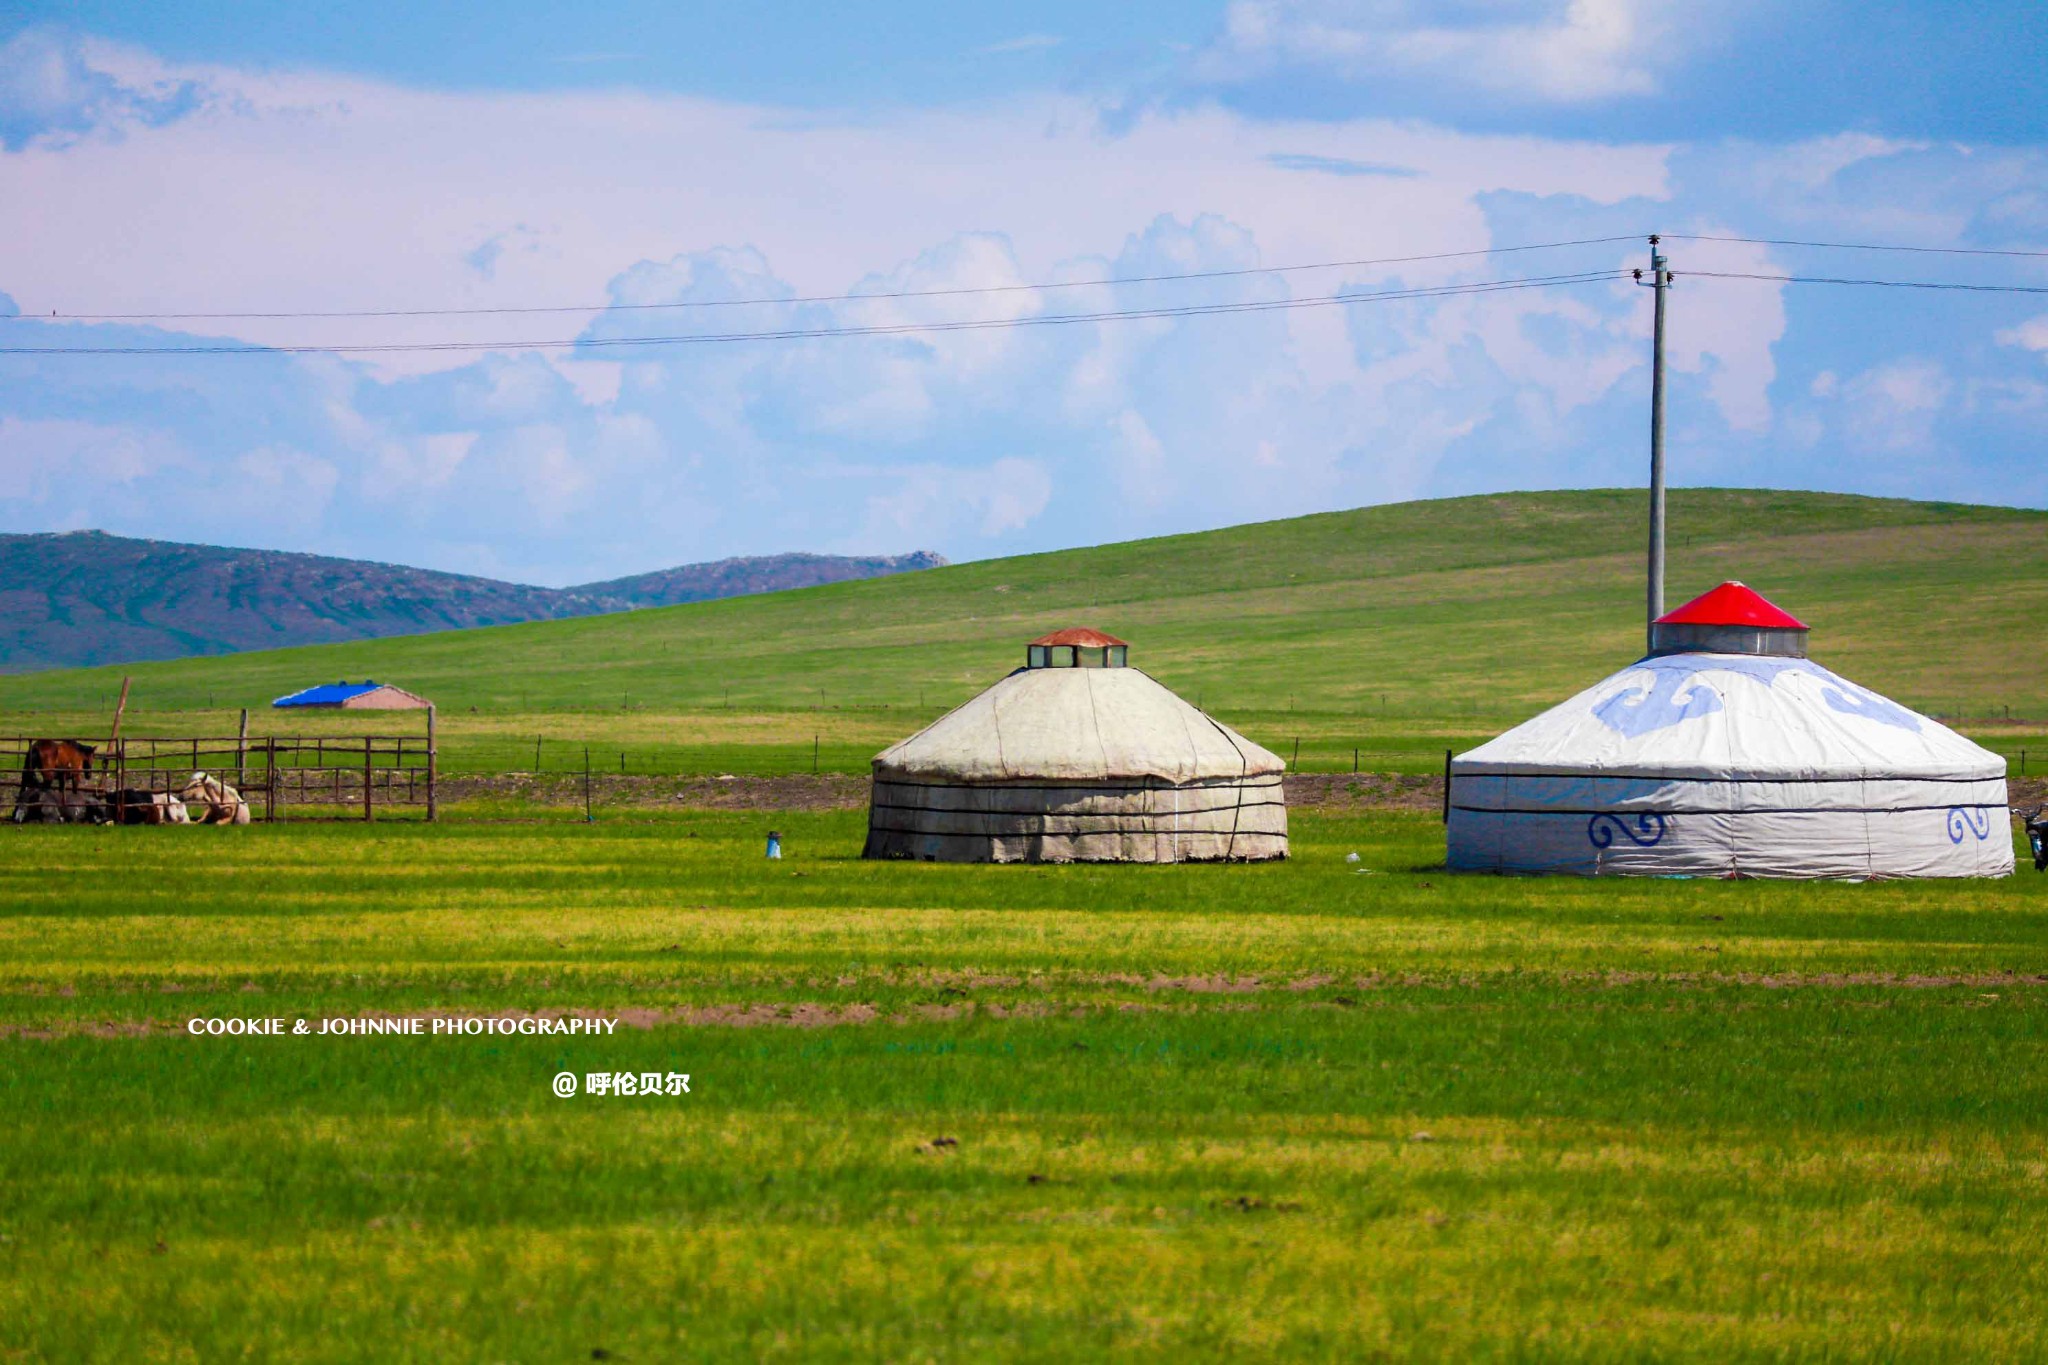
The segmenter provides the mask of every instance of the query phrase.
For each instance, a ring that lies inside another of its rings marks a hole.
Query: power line
[[[720,300],[693,300],[662,303],[320,311],[76,313],[24,314],[0,321],[190,321],[349,319],[560,314],[693,309],[782,304],[831,303],[982,295],[1238,277],[1427,262],[1635,241],[1641,236],[1634,234],[1403,256],[1089,280],[939,289]]]
[[[1747,280],[1799,284],[1822,284],[1965,292],[2034,294],[2048,294],[2048,286],[2029,286],[1898,280],[1696,270],[1673,272],[1676,276]]]
[[[1672,240],[1733,243],[1862,251],[2020,258],[2048,258],[2048,250],[1997,249],[1830,242],[1790,239],[1770,239],[1730,235],[1663,233],[1663,237]]]
[[[1628,272],[1618,268],[1590,272],[1289,299],[966,320],[629,337],[315,345],[228,345],[175,347],[0,347],[0,355],[135,355],[350,354],[618,348],[922,334],[1281,311],[1303,308],[1463,296],[1621,280]]]
[[[1002,318],[619,337],[398,343],[163,346],[0,346],[0,356],[127,355],[363,354],[630,348],[852,337],[878,337],[1253,313],[1355,304],[1463,296],[1619,280],[1629,272],[1615,269],[1291,299],[1181,305]],[[2032,295],[2048,294],[2048,287],[1700,270],[1687,270],[1673,275],[1764,282]],[[971,294],[1007,292],[1043,286],[1005,286],[982,290],[930,291],[934,293]],[[1248,270],[1150,278],[1200,278],[1261,273]],[[1471,252],[1416,259],[1434,259],[1487,253]],[[856,295],[848,299],[892,297],[885,295]],[[1531,250],[1557,244],[1502,249]]]
[[[631,304],[618,303],[457,308],[89,313],[51,312],[0,317],[0,322],[70,321],[93,322],[313,320],[585,314],[851,302],[992,295],[1137,284],[1180,282],[1431,262],[1637,241],[1644,234],[1627,234],[1422,254],[1101,279],[953,288]],[[2048,250],[1941,247],[1752,237],[1728,234],[1663,233],[1665,239],[1823,249],[2035,259],[2048,259]]]

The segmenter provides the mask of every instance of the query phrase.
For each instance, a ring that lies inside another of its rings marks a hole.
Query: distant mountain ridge
[[[599,614],[804,587],[941,566],[948,562],[934,552],[858,557],[794,554],[720,560],[559,590],[410,567],[290,552],[219,547],[121,537],[97,531],[0,535],[0,673],[166,659]]]
[[[898,556],[850,557],[795,553],[764,557],[733,558],[582,585],[565,591],[637,607],[666,605],[779,591],[943,566],[949,561],[934,552],[918,551]]]

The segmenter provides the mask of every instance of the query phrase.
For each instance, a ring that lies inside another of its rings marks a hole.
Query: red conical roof
[[[1726,626],[1740,626],[1767,629],[1808,630],[1806,625],[1739,581],[1728,581],[1657,619],[1656,624]]]

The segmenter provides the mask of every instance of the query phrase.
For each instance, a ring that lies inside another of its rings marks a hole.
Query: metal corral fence
[[[201,770],[234,786],[248,803],[253,818],[284,820],[293,808],[359,807],[362,820],[373,820],[381,809],[424,806],[426,820],[437,819],[437,750],[431,730],[424,736],[344,736],[122,737],[100,745],[92,757],[93,772],[87,786],[113,797],[122,792],[177,793]],[[0,812],[13,808],[21,793],[24,766],[33,737],[0,737]]]

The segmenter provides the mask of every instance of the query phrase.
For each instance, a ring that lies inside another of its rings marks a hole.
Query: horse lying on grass
[[[106,813],[109,820],[120,824],[139,825],[190,824],[191,818],[184,802],[172,794],[129,789],[109,794],[106,800]]]
[[[182,800],[190,804],[206,807],[198,823],[248,825],[251,819],[248,803],[237,790],[220,779],[198,771],[178,794]]]
[[[24,792],[16,806],[15,822],[154,825],[191,823],[185,804],[176,795],[139,789],[124,789],[106,793],[96,790],[75,791],[59,787]]]
[[[102,795],[96,791],[77,791],[60,788],[33,788],[24,787],[18,793],[12,816],[13,823],[106,823],[110,817]]]
[[[18,797],[13,816],[14,823],[40,822],[51,823],[88,822],[98,824],[151,825],[199,823],[247,825],[252,822],[249,804],[234,787],[204,772],[196,772],[180,792],[157,792],[146,789],[123,789],[107,792],[68,785],[32,786],[25,784]]]

